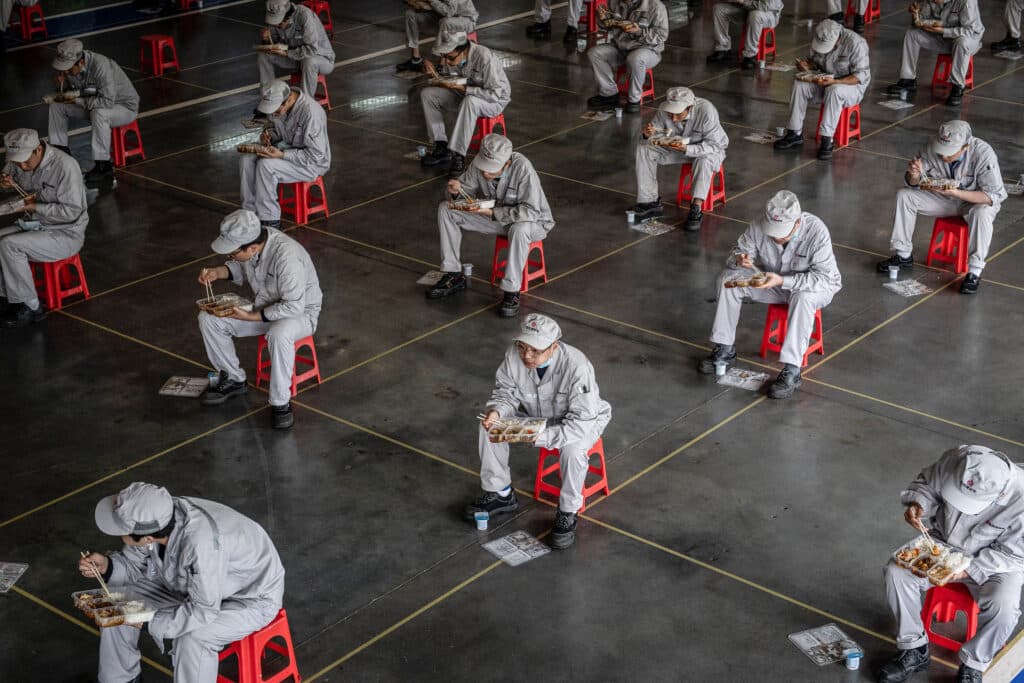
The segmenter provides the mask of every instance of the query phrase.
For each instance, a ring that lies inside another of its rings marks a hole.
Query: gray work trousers
[[[443,272],[459,272],[461,268],[460,252],[463,230],[486,234],[503,235],[509,242],[504,276],[500,283],[501,290],[507,292],[519,292],[522,284],[522,273],[528,257],[529,245],[535,241],[543,240],[546,233],[540,224],[532,222],[515,222],[507,228],[500,223],[487,217],[463,211],[449,209],[445,201],[438,206],[438,225],[439,229]]]
[[[71,257],[79,252],[84,242],[84,236],[78,237],[63,230],[46,229],[35,231],[23,231],[18,225],[0,229],[0,296],[5,296],[11,304],[23,303],[33,309],[38,308],[39,302],[29,262],[52,262]]]
[[[969,272],[979,276],[985,266],[993,231],[993,223],[999,209],[993,206],[968,203],[925,190],[910,188],[904,188],[898,191],[891,240],[891,250],[905,258],[911,256],[916,219],[918,215],[938,217],[943,216],[963,216],[969,227]]]
[[[716,3],[713,10],[714,22],[714,38],[716,51],[729,51],[731,47],[731,39],[729,33],[731,22],[746,22],[746,35],[743,52],[743,56],[752,58],[756,56],[762,30],[766,28],[774,28],[777,24],[776,13],[756,10],[748,10],[730,3]]]
[[[464,156],[475,131],[478,117],[490,118],[502,113],[504,108],[501,104],[490,102],[474,95],[465,95],[450,89],[438,87],[425,87],[421,95],[422,105],[427,128],[428,138],[431,142],[446,141],[450,150]],[[445,130],[443,111],[458,111],[450,140]]]
[[[656,201],[660,196],[658,185],[658,165],[692,163],[692,201],[702,201],[706,198],[714,175],[721,166],[726,154],[719,152],[690,158],[686,153],[648,144],[643,140],[636,145],[635,158],[637,189],[637,203],[648,203]]]
[[[584,0],[568,0],[567,25],[575,29],[583,11],[584,4]],[[551,17],[551,0],[535,0],[534,16],[536,23],[544,23],[549,21]]]
[[[1024,573],[1012,572],[991,575],[981,586],[968,577],[963,582],[979,606],[978,629],[974,637],[965,643],[959,653],[960,662],[972,668],[983,671],[987,668],[993,657],[1004,645],[1016,626],[1020,613],[1019,606]],[[883,570],[888,603],[897,621],[897,648],[901,650],[912,649],[926,644],[928,640],[921,617],[924,595],[932,585],[927,578],[920,577],[890,561]]]
[[[252,154],[240,154],[239,159],[241,181],[240,186],[242,208],[255,212],[261,221],[273,221],[281,219],[281,210],[277,193],[278,183],[307,182],[314,181],[318,174],[290,161],[283,159],[258,157]]]
[[[407,47],[411,49],[418,48],[421,30],[426,26],[433,27],[433,34],[464,32],[469,33],[475,31],[475,22],[468,17],[440,17],[436,12],[414,10],[410,8],[405,11],[405,28],[407,39]]]
[[[661,62],[661,55],[653,50],[641,47],[628,51],[623,51],[610,44],[595,45],[587,52],[593,71],[600,95],[609,96],[619,93],[616,81],[617,68],[625,64],[629,75],[628,101],[633,102],[640,102],[647,69],[651,69]]]
[[[31,6],[37,4],[39,0],[0,0],[0,31],[6,31],[10,24],[10,17],[15,6]]]
[[[844,13],[845,15],[846,4],[845,0],[827,0],[827,16],[839,13]],[[860,16],[864,16],[867,12],[869,0],[858,0],[857,7],[857,12]]]
[[[275,66],[287,70],[291,73],[301,72],[301,83],[300,88],[303,93],[315,99],[319,74],[328,75],[334,71],[334,63],[320,56],[316,55],[300,60],[295,60],[287,57],[265,53],[259,53],[258,58],[259,76],[261,87],[265,86],[276,78]]]
[[[292,377],[295,363],[295,342],[314,333],[314,327],[306,316],[285,318],[271,322],[254,322],[213,316],[204,311],[199,313],[198,320],[200,330],[209,360],[217,371],[226,373],[229,379],[244,383],[246,375],[238,360],[233,338],[265,335],[272,365],[269,392],[269,403],[273,406],[284,406],[290,402]]]
[[[1008,35],[1014,38],[1019,39],[1021,35],[1022,14],[1024,14],[1024,0],[1007,0],[1004,16]]]
[[[807,108],[810,103],[823,102],[823,113],[819,132],[821,136],[833,137],[843,108],[859,104],[863,97],[864,88],[859,85],[836,84],[825,87],[812,83],[794,80],[791,92],[790,115],[787,129],[799,132],[803,130],[803,124]]]
[[[980,40],[966,37],[951,39],[916,28],[909,28],[904,37],[900,75],[900,79],[916,79],[920,49],[922,48],[942,54],[952,54],[950,82],[955,85],[963,86],[971,57],[978,52],[982,44]]]
[[[754,301],[762,303],[787,303],[789,307],[786,336],[780,354],[780,362],[801,368],[814,326],[815,311],[826,307],[832,301],[832,294],[823,292],[791,292],[777,287],[765,289],[753,288],[725,288],[723,284],[726,278],[736,272],[727,270],[719,276],[717,307],[712,330],[711,341],[717,344],[732,345],[735,340],[735,332],[739,319],[743,298],[747,297]]]
[[[121,105],[115,105],[110,108],[87,110],[81,105],[76,103],[55,103],[49,105],[48,137],[50,145],[67,147],[69,125],[70,119],[90,121],[92,134],[92,155],[94,161],[110,161],[111,128],[129,124],[137,118],[137,113]]]
[[[560,466],[561,484],[558,508],[563,512],[576,513],[583,505],[583,489],[589,465],[587,453],[601,435],[600,430],[595,433],[588,433],[583,440],[563,445],[560,449]],[[481,427],[478,438],[481,463],[481,484],[484,491],[497,492],[511,486],[511,477],[509,465],[509,443],[490,443],[487,431]],[[522,418],[527,415],[519,414]]]
[[[224,647],[257,631],[269,624],[278,613],[280,606],[269,600],[228,600],[221,602],[220,612],[213,621],[173,640],[172,658],[175,683],[216,683],[218,673],[219,653]],[[99,667],[98,676],[99,683],[128,683],[141,673],[140,651],[138,643],[141,630],[132,626],[126,625],[100,629]],[[175,607],[187,598],[170,592],[161,584],[145,580],[123,587],[110,587],[128,591],[157,608]]]

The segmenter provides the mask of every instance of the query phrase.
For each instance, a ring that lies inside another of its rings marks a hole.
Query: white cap
[[[260,91],[260,99],[257,105],[257,110],[264,114],[271,114],[277,111],[290,95],[291,89],[287,83],[279,80],[274,80]]]
[[[979,513],[1000,497],[1006,490],[1012,478],[1014,466],[1004,454],[984,446],[966,445],[959,448],[961,460],[952,476],[944,481],[941,488],[941,494],[944,501],[963,513],[973,515]]]
[[[473,166],[484,172],[493,174],[501,171],[505,164],[511,157],[513,148],[510,140],[503,135],[492,133],[484,137],[481,142],[479,152],[472,162]]]
[[[141,482],[134,482],[117,494],[101,499],[95,508],[95,520],[98,527],[103,533],[114,536],[123,536],[131,534],[146,535],[155,533],[166,527],[172,519],[174,506],[172,497],[165,488]]]
[[[268,0],[266,4],[265,23],[271,26],[276,26],[280,24],[293,6],[289,0]]]
[[[6,149],[6,160],[15,163],[19,163],[27,161],[40,143],[38,135],[34,129],[21,128],[10,130],[4,137],[4,141]]]
[[[688,108],[694,105],[695,101],[695,96],[692,90],[686,87],[672,87],[667,90],[666,97],[666,101],[660,105],[660,109],[672,114],[681,114]]]
[[[833,50],[839,38],[843,28],[839,23],[829,19],[825,19],[817,24],[814,29],[811,46],[812,51],[819,54],[827,54]]]
[[[554,320],[541,314],[531,313],[522,320],[520,331],[514,338],[515,341],[521,342],[537,350],[545,350],[562,336],[560,328]]]
[[[71,38],[63,41],[57,45],[56,51],[57,53],[52,62],[53,68],[58,71],[65,71],[69,69],[83,57],[84,53],[84,49],[83,44],[80,40]]]
[[[436,55],[444,55],[449,53],[462,46],[467,44],[468,40],[466,32],[462,31],[456,32],[443,31],[437,37],[432,52]]]
[[[967,122],[960,120],[953,120],[943,123],[940,127],[937,135],[932,142],[932,151],[941,156],[951,156],[960,150],[967,142],[971,136],[971,127]]]
[[[214,252],[220,254],[230,254],[245,245],[254,242],[261,233],[262,227],[258,216],[250,210],[239,209],[227,215],[220,224],[220,236],[211,243],[211,247]]]
[[[780,238],[787,236],[792,232],[795,223],[802,213],[799,201],[793,192],[783,189],[771,197],[766,204],[764,216],[755,221],[760,229],[769,237]]]

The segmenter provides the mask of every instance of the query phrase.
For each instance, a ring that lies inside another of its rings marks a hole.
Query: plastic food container
[[[212,299],[204,298],[196,301],[197,306],[204,311],[217,317],[226,317],[231,315],[233,309],[237,307],[245,311],[251,311],[253,307],[253,303],[247,299],[238,295],[229,293],[215,295]]]
[[[513,417],[499,420],[492,426],[488,433],[492,440],[499,442],[516,443],[533,443],[537,437],[546,425],[546,418],[519,418]]]
[[[970,564],[971,558],[940,541],[930,543],[923,536],[910,541],[894,551],[892,556],[897,564],[919,576],[926,577],[935,585],[943,585],[949,581],[950,577],[966,569]]]
[[[920,180],[919,185],[920,189],[939,190],[950,190],[957,189],[959,185],[958,181],[953,179],[941,178],[931,178],[925,177]]]
[[[807,71],[797,72],[794,76],[795,79],[801,81],[814,81],[821,78],[834,78],[833,74],[812,70]]]
[[[109,599],[101,589],[87,590],[71,594],[76,607],[80,609],[100,627],[112,627],[127,624],[143,623],[152,620],[156,610],[141,600],[129,600],[126,593],[112,591]]]
[[[763,285],[767,278],[765,274],[762,273],[749,276],[736,276],[725,281],[722,285],[726,288],[749,287],[755,287]]]
[[[495,199],[471,200],[465,198],[457,200],[451,200],[448,205],[450,209],[463,211],[481,209],[490,209],[494,207],[496,203]]]
[[[430,79],[430,84],[435,85],[445,84],[456,85],[466,86],[469,80],[465,77],[455,77],[453,76],[449,77],[442,76]]]
[[[79,90],[65,90],[67,91],[46,95],[42,98],[45,104],[51,104],[55,102],[60,103],[64,103],[71,102],[80,97],[81,93]]]
[[[244,143],[236,146],[236,151],[240,153],[256,154],[261,153],[266,153],[275,148],[269,145],[264,145],[253,143]]]
[[[690,141],[690,137],[682,136],[669,135],[665,136],[655,136],[650,139],[651,145],[667,147],[677,143],[685,145],[688,145]]]

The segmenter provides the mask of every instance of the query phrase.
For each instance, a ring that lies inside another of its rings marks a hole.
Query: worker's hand
[[[921,505],[917,503],[910,503],[905,510],[905,521],[910,525],[919,531],[924,532],[925,528],[921,518],[923,514],[923,509]]]
[[[105,555],[98,553],[90,553],[85,557],[80,557],[78,564],[78,569],[82,576],[90,578],[95,578],[93,567],[94,565],[101,575],[105,574],[109,566],[109,558]]]
[[[24,204],[23,211],[27,213],[34,213],[37,207],[35,195],[31,195],[25,199]]]
[[[444,82],[442,85],[447,88],[456,92],[464,94],[467,92],[467,84],[460,84],[452,81],[450,82]]]
[[[831,76],[822,76],[814,80],[816,84],[822,87],[827,87],[836,83],[835,79]]]
[[[629,34],[637,34],[641,32],[641,28],[638,24],[634,22],[626,26],[622,30]]]
[[[257,156],[264,158],[270,158],[279,159],[284,158],[284,152],[277,147],[269,146],[257,152]]]
[[[754,263],[752,259],[747,253],[736,254],[735,260],[736,264],[742,268],[752,270],[755,268]]]
[[[500,417],[498,412],[494,409],[487,411],[484,418],[481,421],[481,426],[486,430],[490,430],[494,425],[496,420]]]
[[[66,81],[66,76],[64,72],[58,72],[54,77],[54,83],[58,90],[62,90],[64,85]]]
[[[923,161],[919,158],[914,158],[908,163],[907,170],[907,174],[915,178],[919,178],[923,173]]]
[[[260,144],[266,146],[270,146],[272,143],[272,138],[270,130],[263,130],[260,135]]]
[[[783,282],[783,279],[781,275],[770,272],[766,272],[764,281],[761,285],[753,286],[751,287],[765,289],[782,286]]]
[[[246,311],[238,307],[234,307],[230,315],[226,316],[227,317],[239,320],[253,322],[262,322],[262,318],[260,313],[256,311]]]
[[[271,32],[269,28],[262,28],[259,33],[261,41],[266,43],[270,43],[272,39],[271,36]]]
[[[811,64],[808,60],[796,59],[795,63],[799,71],[807,71],[811,70]]]
[[[470,205],[465,211],[471,213],[478,215],[484,216],[489,218],[493,217],[493,208],[480,208],[475,205]]]
[[[653,122],[648,122],[643,129],[642,134],[645,139],[649,139],[651,137],[655,134],[655,127]]]
[[[671,142],[668,146],[672,150],[680,152],[686,152],[686,144],[678,140],[676,140]]]
[[[963,200],[962,194],[962,190],[958,189],[952,189],[948,190],[944,189],[936,188],[931,190],[933,192],[942,196],[960,200]]]
[[[221,267],[215,267],[211,268],[202,268],[197,279],[200,285],[206,285],[214,282],[217,280],[222,279],[220,271]]]
[[[925,26],[921,29],[927,32],[935,34],[942,34],[944,31],[944,27],[940,25],[936,26],[931,24],[930,26]]]
[[[431,78],[437,78],[439,75],[438,71],[435,65],[429,59],[425,58],[423,60],[423,69],[426,74]]]
[[[462,190],[461,182],[457,179],[449,179],[447,186],[447,190],[450,195],[455,196],[460,194]]]
[[[7,174],[0,173],[0,188],[7,189],[12,189],[14,184],[13,177]]]
[[[918,13],[920,8],[919,7],[918,3],[914,2],[909,5],[909,6],[908,10],[911,15],[914,15]]]

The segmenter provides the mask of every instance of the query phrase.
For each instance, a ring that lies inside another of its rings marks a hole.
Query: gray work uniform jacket
[[[812,51],[807,58],[817,70],[833,75],[836,80],[852,75],[859,79],[858,87],[863,94],[871,80],[868,43],[854,31],[843,28],[833,50],[826,54],[817,53]]]
[[[786,245],[777,244],[759,228],[759,221],[754,221],[738,239],[738,248],[750,256],[755,263],[760,262],[763,270],[781,275],[783,279],[781,289],[793,292],[826,293],[832,296],[842,288],[841,276],[836,261],[828,229],[819,217],[804,211],[801,216],[801,223],[796,233]],[[734,256],[730,256],[727,265],[731,268],[737,267]]]
[[[506,227],[518,222],[532,222],[541,226],[547,234],[555,223],[538,175],[529,160],[521,153],[513,152],[508,166],[497,179],[489,182],[472,163],[458,179],[468,195],[479,198],[497,200],[493,211],[494,219]]]
[[[324,175],[331,167],[331,150],[328,138],[326,113],[321,105],[294,86],[292,92],[298,92],[299,96],[292,108],[282,117],[272,116],[273,128],[271,132],[272,143],[284,142],[289,148],[283,150],[285,159],[300,166],[318,175]]]
[[[335,52],[319,17],[310,9],[304,5],[298,4],[293,4],[294,11],[287,27],[283,30],[279,27],[270,27],[272,42],[288,44],[287,56],[292,59],[298,61],[314,56],[319,56],[333,63],[335,59]]]
[[[174,497],[175,527],[170,534],[163,558],[159,555],[160,543],[144,547],[128,547],[110,555],[112,567],[109,583],[113,585],[130,585],[141,580],[148,580],[186,598],[180,605],[159,609],[148,626],[150,634],[158,640],[177,638],[211,623],[220,612],[222,601],[267,601],[279,608],[283,597],[285,572],[273,543],[260,525],[236,511],[216,502],[195,498]]]
[[[901,494],[901,501],[905,506],[915,502],[923,508],[922,521],[934,528],[937,535],[973,559],[966,571],[976,583],[981,584],[994,574],[1024,571],[1024,476],[1015,464],[1011,469],[1011,480],[1006,489],[998,499],[976,515],[968,515],[945,503],[941,494],[944,482],[958,479],[957,468],[969,447],[962,446],[946,451],[937,462],[923,469],[916,479]]]
[[[296,240],[274,228],[268,228],[268,239],[263,250],[257,257],[244,262],[229,261],[225,264],[231,275],[231,280],[237,285],[247,282],[255,295],[254,310],[261,311],[264,318],[270,322],[291,317],[306,316],[315,332],[322,303],[322,293],[315,268],[307,251]]]
[[[439,16],[449,18],[468,18],[475,24],[479,18],[479,14],[471,0],[428,0],[432,8]]]
[[[108,109],[118,104],[137,114],[139,107],[139,96],[131,81],[121,67],[112,59],[90,51],[84,51],[85,65],[78,75],[67,74],[66,83],[69,89],[82,90],[86,88],[95,88],[97,92],[95,96],[80,96],[76,102],[81,104],[88,112],[97,109]]]
[[[583,441],[600,435],[611,418],[611,406],[600,398],[593,367],[582,351],[560,341],[559,346],[552,357],[543,378],[539,378],[536,370],[525,368],[514,343],[507,351],[503,362],[497,370],[494,389],[487,405],[487,410],[494,409],[502,418],[524,413],[528,416],[548,418],[549,424],[534,443],[539,447],[562,448],[565,444]]]
[[[643,47],[658,53],[662,52],[669,34],[668,14],[664,4],[659,0],[610,0],[610,17],[636,23],[640,28],[640,33],[633,34],[617,29],[611,30],[611,41],[619,50],[628,51]]]
[[[954,173],[950,172],[950,164],[945,162],[927,145],[919,151],[918,156],[922,161],[923,175],[932,178],[944,178],[957,180],[961,190],[984,192],[991,200],[993,208],[999,209],[1002,203],[1008,196],[1004,186],[997,157],[991,146],[981,139],[971,136],[968,140],[968,147]]]
[[[774,14],[777,22],[784,7],[782,0],[746,0],[743,5],[743,8],[749,11],[755,11],[770,12]]]
[[[467,78],[466,95],[472,95],[491,103],[499,104],[504,108],[509,103],[511,96],[510,84],[499,57],[486,47],[471,42],[465,65],[448,66],[442,63],[438,70],[442,75],[463,77]]]
[[[922,21],[935,20],[941,21],[943,28],[942,38],[952,39],[960,37],[966,37],[980,42],[985,30],[978,7],[977,0],[949,0],[941,5],[925,0],[920,0],[919,5],[919,16]]]
[[[30,218],[39,221],[41,229],[61,231],[82,242],[89,219],[87,208],[86,191],[80,166],[72,157],[47,144],[41,161],[34,171],[25,172],[11,162],[4,165],[4,173],[11,176],[24,191],[36,195],[36,208]]]
[[[720,123],[718,112],[712,103],[702,98],[695,98],[695,102],[687,119],[679,123],[673,122],[671,114],[659,109],[651,121],[656,128],[671,130],[673,135],[687,136],[690,140],[686,147],[686,157],[699,157],[717,153],[724,155],[729,143],[729,138]]]

